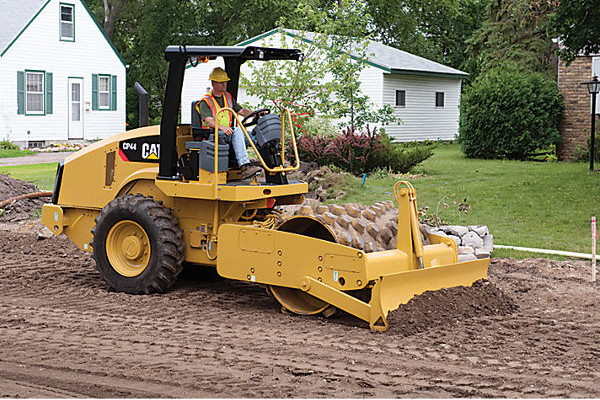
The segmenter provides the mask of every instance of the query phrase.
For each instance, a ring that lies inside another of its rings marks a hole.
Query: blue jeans
[[[232,135],[227,136],[221,131],[219,131],[219,144],[231,144],[233,148],[238,164],[241,168],[241,166],[249,163],[249,159],[246,148],[249,144],[249,143],[241,128],[237,126],[234,130]]]

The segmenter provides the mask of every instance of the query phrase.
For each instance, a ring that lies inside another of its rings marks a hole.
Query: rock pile
[[[490,257],[493,249],[493,235],[490,234],[488,227],[484,225],[467,226],[447,225],[449,226],[431,227],[426,228],[428,233],[434,234],[447,237],[453,239],[456,243],[458,247],[459,261],[461,262]]]

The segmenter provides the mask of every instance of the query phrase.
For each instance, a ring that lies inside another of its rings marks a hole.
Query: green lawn
[[[33,151],[25,150],[18,150],[0,149],[0,158],[19,157],[29,155],[35,153]]]
[[[551,163],[498,160],[478,160],[464,158],[457,145],[440,145],[432,157],[416,168],[414,172],[425,175],[410,180],[417,190],[419,207],[429,206],[428,214],[435,213],[441,200],[451,206],[447,209],[439,206],[439,216],[450,223],[463,225],[478,224],[488,225],[496,244],[500,244],[590,253],[591,244],[590,223],[591,216],[600,216],[600,172],[590,173],[587,163]],[[366,188],[354,187],[343,200],[369,202],[393,198],[392,189],[396,178],[366,180]],[[452,203],[466,199],[471,208],[468,214],[460,214]]]
[[[52,163],[34,164],[14,166],[0,166],[0,174],[6,174],[16,179],[28,181],[36,185],[39,189],[44,191],[49,190],[49,191],[53,190],[57,167],[58,163],[54,162]]]

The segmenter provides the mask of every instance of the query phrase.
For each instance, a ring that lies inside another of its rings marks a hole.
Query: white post
[[[597,237],[596,218],[594,215],[591,220],[592,242],[592,254],[591,271],[592,269],[591,281],[594,282],[596,281],[596,247]]]

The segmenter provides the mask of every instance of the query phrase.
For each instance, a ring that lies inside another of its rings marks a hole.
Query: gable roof
[[[463,79],[469,77],[468,73],[444,65],[372,40],[368,40],[366,52],[369,58],[363,61],[388,73],[397,74],[422,75],[459,78]],[[275,28],[275,29],[249,39],[237,45],[247,45],[278,33],[284,34],[288,36],[308,42],[313,42],[315,36],[315,32],[310,32],[287,29]],[[354,59],[358,59],[358,55],[350,53]]]
[[[3,54],[5,50],[19,35],[50,0],[22,0],[18,1],[10,0],[0,0],[0,54]]]
[[[0,0],[0,57],[3,56],[6,52],[42,11],[52,0]],[[80,1],[81,4],[104,37],[120,61],[125,67],[126,63],[121,56],[98,23],[85,1]]]

